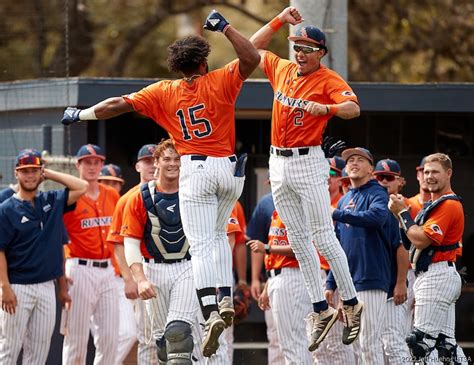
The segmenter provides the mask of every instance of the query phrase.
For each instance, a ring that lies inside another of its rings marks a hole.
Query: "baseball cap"
[[[424,156],[421,160],[419,164],[416,168],[417,171],[422,170],[424,170],[424,166],[426,158],[426,156]]]
[[[304,41],[312,43],[317,45],[324,49],[327,54],[328,51],[326,41],[326,37],[324,33],[319,29],[314,26],[310,25],[308,26],[304,26],[300,28],[296,31],[295,36],[288,37],[288,40],[296,42],[297,41]]]
[[[124,183],[124,178],[123,180],[121,169],[118,165],[112,164],[108,164],[104,166],[103,166],[101,170],[99,175],[98,180],[108,180],[117,181],[123,183]]]
[[[36,167],[40,168],[44,165],[44,161],[42,158],[41,154],[38,150],[32,149],[25,149],[20,151],[17,156],[15,160],[15,166],[16,170],[32,167]]]
[[[343,159],[346,163],[349,158],[354,155],[358,155],[363,157],[369,160],[369,161],[373,166],[373,157],[369,150],[361,147],[356,147],[354,148],[350,148],[343,151],[341,155]]]
[[[331,158],[326,159],[329,161],[330,169],[331,170],[337,173],[335,175],[340,177],[342,173],[342,169],[343,171],[345,166],[345,162],[341,157],[335,156]]]
[[[373,174],[376,175],[393,175],[400,176],[401,172],[401,170],[400,166],[397,161],[390,159],[385,159],[378,161],[375,167]]]
[[[147,144],[143,146],[142,146],[139,151],[137,157],[137,161],[139,161],[144,158],[153,157],[153,154],[156,148],[156,144]]]
[[[105,161],[105,157],[103,153],[101,148],[99,146],[91,144],[86,144],[88,145],[83,145],[78,151],[76,155],[78,161],[89,157],[97,157]]]

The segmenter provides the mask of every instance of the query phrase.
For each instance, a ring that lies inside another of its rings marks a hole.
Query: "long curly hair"
[[[210,46],[206,39],[200,36],[189,36],[176,41],[168,47],[168,67],[170,71],[187,74],[195,71],[198,69],[199,65],[206,61],[210,51]]]

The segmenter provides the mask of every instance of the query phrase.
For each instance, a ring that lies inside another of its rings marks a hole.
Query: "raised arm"
[[[219,31],[223,33],[232,44],[239,60],[239,70],[241,75],[244,79],[248,78],[258,65],[260,61],[260,56],[256,49],[248,39],[241,34],[238,30],[231,26],[227,20],[217,11],[213,10],[208,16],[203,28],[212,31]]]
[[[100,102],[92,107],[83,110],[78,108],[68,107],[65,111],[61,122],[65,125],[69,125],[78,122],[88,120],[98,120],[109,119],[122,114],[133,111],[133,107],[125,101],[123,97],[112,97]]]
[[[260,29],[250,38],[250,42],[254,45],[261,55],[263,54],[264,50],[266,50],[274,34],[285,24],[296,25],[300,23],[304,20],[301,16],[298,10],[294,7],[287,7],[278,15]],[[263,67],[263,57],[260,62],[260,67]]]
[[[48,169],[44,169],[43,177],[61,184],[65,186],[69,189],[69,194],[67,204],[69,206],[75,203],[86,191],[88,187],[88,182],[72,175]]]

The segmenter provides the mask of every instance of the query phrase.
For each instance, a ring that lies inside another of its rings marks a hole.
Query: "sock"
[[[343,301],[343,305],[356,306],[354,305],[358,304],[358,302],[357,297],[355,297],[349,300],[345,300]]]
[[[321,301],[316,303],[312,303],[314,312],[319,313],[328,309],[328,305],[327,301],[323,300],[325,301]]]
[[[225,296],[231,297],[231,287],[219,287],[218,290],[218,299],[219,303]]]
[[[216,298],[216,288],[208,288],[198,289],[196,290],[198,298],[199,303],[205,320],[209,319],[211,312],[218,311],[218,308]]]

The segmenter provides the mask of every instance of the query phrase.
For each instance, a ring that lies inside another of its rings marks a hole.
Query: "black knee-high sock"
[[[196,290],[200,306],[205,320],[208,320],[212,311],[218,311],[217,301],[216,294],[216,288],[208,287],[209,288],[198,289]],[[213,297],[213,299],[212,303],[204,305],[203,300],[206,297]]]

